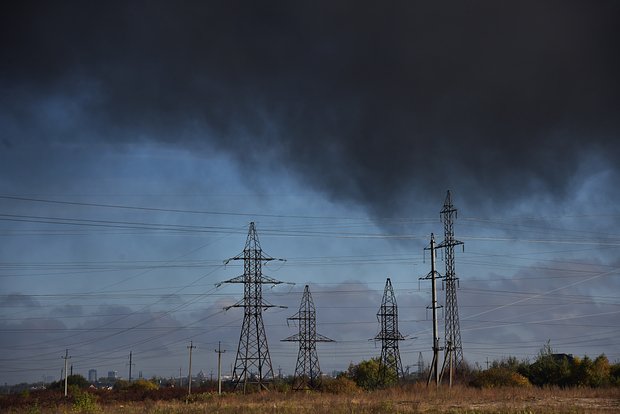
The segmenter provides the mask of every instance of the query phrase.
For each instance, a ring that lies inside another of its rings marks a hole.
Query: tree
[[[351,364],[346,375],[353,380],[360,387],[367,390],[377,389],[381,384],[379,368],[380,364],[378,358],[373,358],[369,360],[365,360],[356,365]]]
[[[608,385],[610,382],[610,374],[611,368],[607,357],[603,354],[600,354],[594,361],[588,385],[592,387],[598,387]]]
[[[531,383],[538,386],[551,385],[557,385],[563,387],[571,385],[573,380],[572,369],[572,356],[564,354],[557,354],[553,352],[549,342],[540,350],[536,361],[529,367],[529,374],[528,378]]]
[[[68,386],[72,386],[80,388],[89,388],[90,384],[83,376],[78,374],[77,374],[67,376],[67,382]],[[59,380],[61,381],[56,381],[51,383],[48,387],[50,389],[60,389],[64,387],[64,380]]]

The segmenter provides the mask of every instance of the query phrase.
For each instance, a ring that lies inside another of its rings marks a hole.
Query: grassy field
[[[510,388],[480,389],[468,387],[443,388],[439,390],[419,385],[413,385],[408,387],[344,395],[340,394],[300,392],[265,392],[247,395],[227,394],[221,396],[211,393],[200,393],[193,395],[191,401],[167,400],[119,401],[102,395],[85,393],[75,396],[67,401],[61,399],[54,401],[38,401],[35,394],[22,398],[31,399],[15,405],[4,404],[3,413],[126,413],[130,414],[147,413],[171,414],[218,413],[224,414],[277,413],[287,414],[320,413],[348,414],[355,413],[545,413],[620,413],[620,388],[595,389],[585,388],[564,389],[550,388]]]

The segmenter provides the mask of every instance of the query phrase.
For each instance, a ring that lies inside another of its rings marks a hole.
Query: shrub
[[[97,413],[101,411],[101,409],[97,403],[97,399],[96,396],[88,392],[81,391],[77,390],[74,394],[73,399],[72,412],[77,413],[83,413],[87,414],[93,413]]]
[[[142,379],[139,379],[129,384],[128,389],[139,391],[149,391],[156,390],[160,387],[157,384],[151,381],[146,380]]]
[[[614,363],[610,368],[610,382],[611,384],[616,386],[620,386],[620,363]]]
[[[478,373],[472,383],[472,385],[481,388],[510,387],[530,387],[531,384],[527,378],[520,374],[508,368],[498,366]]]
[[[320,390],[326,392],[334,394],[356,394],[361,391],[357,384],[352,380],[343,375],[342,375],[334,379],[332,378],[325,378],[322,380]]]

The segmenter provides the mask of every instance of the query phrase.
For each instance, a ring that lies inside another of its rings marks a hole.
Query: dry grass
[[[467,387],[442,388],[438,390],[419,385],[413,385],[408,387],[348,395],[337,395],[325,393],[290,393],[267,392],[248,395],[230,394],[221,396],[206,394],[195,396],[196,401],[188,403],[176,401],[110,402],[101,400],[93,407],[58,406],[54,407],[22,407],[18,410],[10,410],[11,413],[67,413],[84,412],[140,414],[145,413],[168,414],[192,414],[196,413],[241,414],[267,413],[280,414],[330,413],[335,414],[403,413],[512,413],[516,414],[535,413],[620,413],[620,388],[599,389],[581,388],[573,389],[541,388],[511,388],[479,389]]]

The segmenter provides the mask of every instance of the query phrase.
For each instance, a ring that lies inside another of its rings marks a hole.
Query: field
[[[301,414],[306,413],[404,413],[602,413],[620,413],[620,391],[619,387],[598,389],[584,388],[507,388],[481,389],[466,387],[443,388],[438,390],[420,385],[378,391],[341,394],[306,392],[266,392],[244,395],[231,393],[220,396],[210,392],[193,394],[190,401],[180,395],[169,395],[162,400],[151,394],[144,394],[138,398],[124,399],[112,392],[108,394],[81,392],[66,400],[57,392],[50,396],[49,391],[25,395],[0,397],[0,411],[7,413],[123,413],[131,414],[146,413],[172,414],[177,413],[189,414],[200,413],[238,414],[263,413]]]

